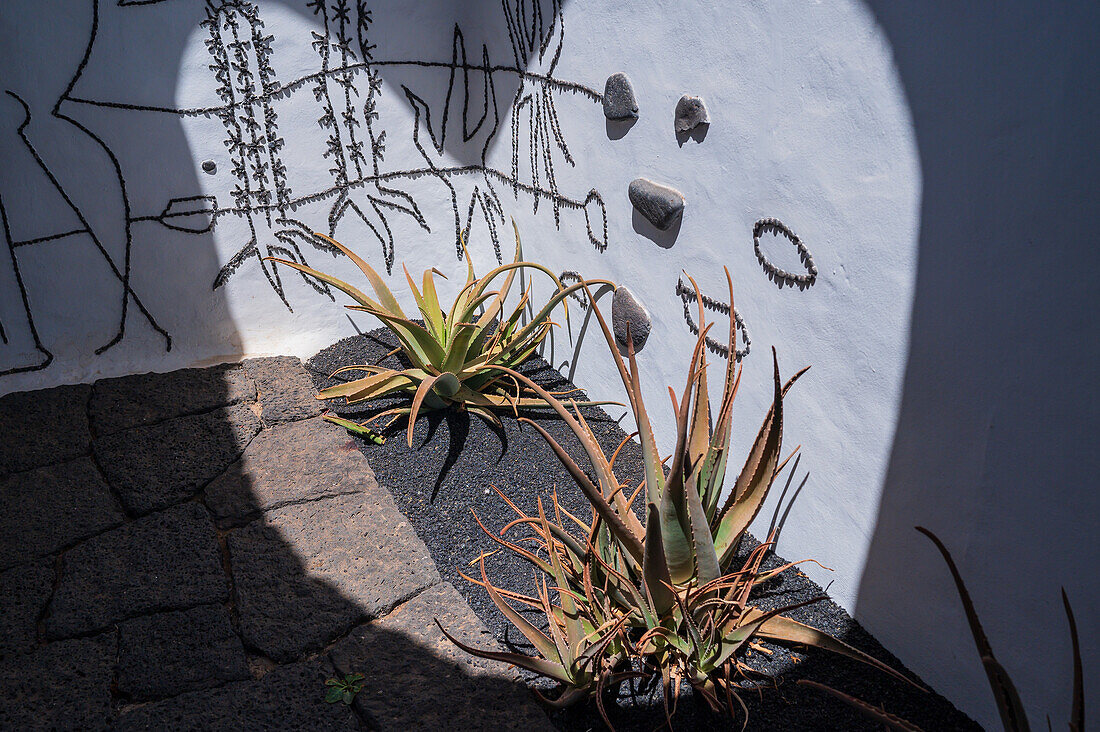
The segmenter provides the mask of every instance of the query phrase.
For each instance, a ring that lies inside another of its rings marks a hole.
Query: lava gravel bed
[[[500,613],[483,590],[459,575],[479,576],[477,556],[500,548],[480,531],[473,514],[493,533],[518,516],[489,486],[496,485],[524,511],[535,514],[539,496],[548,509],[555,490],[561,506],[582,519],[591,518],[591,507],[543,439],[530,427],[503,416],[503,432],[466,413],[452,411],[423,414],[416,423],[412,449],[407,444],[404,418],[387,429],[384,446],[361,440],[361,448],[381,485],[387,488],[428,548],[443,578],[453,584],[504,646],[531,654],[530,644]],[[870,667],[824,651],[796,651],[762,642],[768,653],[749,650],[744,662],[774,677],[749,687],[740,695],[748,709],[748,730],[877,730],[883,728],[834,698],[794,682],[805,677],[879,705],[927,730],[975,730],[981,728],[938,694],[919,690]],[[383,328],[337,342],[306,362],[318,389],[366,374],[348,371],[330,380],[333,370],[351,364],[377,364],[402,368],[400,355],[385,356],[398,345],[390,332]],[[825,599],[789,613],[796,619],[825,631],[918,680],[837,604]],[[624,684],[618,695],[605,697],[605,707],[617,731],[651,731],[663,724],[664,710],[659,683],[633,689]],[[755,592],[753,603],[766,610],[826,595],[822,589],[794,567]],[[684,686],[672,720],[674,729],[740,729],[744,718],[733,720],[714,714]],[[530,564],[510,551],[499,551],[486,559],[486,570],[495,585],[532,594],[534,573]],[[581,732],[606,727],[592,699],[567,709],[550,711],[551,722],[560,730]],[[549,410],[531,410],[524,415],[537,421],[584,467],[589,466],[582,447],[567,426]],[[607,413],[595,407],[582,411],[608,456],[627,435]],[[640,446],[633,440],[622,449],[615,465],[617,477],[637,486],[643,475]],[[549,390],[571,390],[574,386],[537,356],[520,369]],[[360,421],[400,402],[386,399],[350,406],[333,401],[328,406],[339,415]],[[553,685],[535,676],[528,683],[548,694]],[[770,554],[763,567],[779,567],[786,560]],[[758,544],[747,535],[740,549],[742,556]]]

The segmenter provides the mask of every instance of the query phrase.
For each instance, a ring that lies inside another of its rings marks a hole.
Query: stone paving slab
[[[328,704],[323,701],[324,681],[335,674],[326,659],[315,660],[283,666],[272,670],[259,680],[232,683],[217,689],[188,693],[163,701],[137,707],[120,714],[115,730],[185,730],[268,731],[359,730],[360,726],[351,708],[343,704]]]
[[[210,412],[167,420],[153,425],[133,428],[96,439],[94,446],[95,455],[107,478],[118,493],[127,511],[139,516],[190,498],[212,480],[220,475],[234,462],[261,428],[260,419],[248,405],[237,404]]]
[[[0,730],[98,730],[107,728],[111,718],[111,674],[115,653],[115,633],[105,633],[94,638],[67,640],[47,645],[28,655],[16,657],[0,663]]]
[[[46,622],[47,634],[52,639],[69,637],[103,628],[124,619],[147,613],[222,601],[228,596],[227,580],[221,565],[216,536],[210,517],[201,505],[192,502],[136,520],[88,540],[64,554],[60,583],[50,603]]]
[[[52,559],[47,558],[19,566],[0,573],[0,658],[32,651],[36,647],[37,621],[49,598],[53,579]]]
[[[439,575],[425,547],[385,490],[375,486],[373,490],[285,507],[264,514],[263,518],[230,533],[228,540],[241,632],[246,642],[281,663],[295,659],[308,650],[316,650],[357,623],[382,615],[412,594],[439,581]]]
[[[37,391],[14,393],[0,398],[0,432],[5,438],[0,444],[0,475],[26,470],[72,459],[88,453],[91,437],[88,424],[87,409],[90,387],[86,385],[76,385]]]
[[[125,621],[119,625],[118,690],[135,701],[159,699],[250,678],[243,644],[232,628],[228,611],[223,605],[204,605],[186,610],[161,613]]]
[[[378,485],[366,460],[342,428],[315,418],[279,425],[263,431],[248,445],[240,459],[205,489],[205,501],[221,525],[238,524],[260,513],[294,502],[368,490],[377,491]]]
[[[92,426],[97,436],[107,435],[124,429],[151,424],[171,418],[208,411],[236,403],[256,400],[256,385],[239,364],[224,364],[215,367],[186,369],[165,373],[151,373],[100,380],[93,385],[88,410],[91,416]]]
[[[324,409],[324,404],[315,398],[316,391],[311,378],[300,359],[294,357],[279,356],[244,360],[241,365],[255,382],[264,422],[269,426],[319,415]]]
[[[80,539],[94,535],[121,523],[125,518],[90,458],[84,457],[72,461],[22,472],[0,480],[0,545],[0,569],[5,569],[33,558],[52,554]]]
[[[505,664],[484,660],[466,654],[445,638],[433,621],[437,618],[451,634],[468,645],[502,651],[491,634],[449,582],[429,588],[382,619],[358,627],[333,647],[329,655],[339,673],[364,673],[364,687],[353,702],[357,710],[377,729],[435,729],[552,730],[545,714]]]

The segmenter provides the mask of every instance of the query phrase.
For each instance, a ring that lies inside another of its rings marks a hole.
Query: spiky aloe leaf
[[[569,684],[573,681],[571,675],[562,664],[541,658],[532,657],[517,653],[492,651],[480,649],[464,644],[453,636],[444,628],[438,619],[433,619],[444,636],[462,650],[472,655],[487,659],[515,665],[546,677],[554,679],[565,684]]]
[[[940,552],[947,565],[955,583],[976,647],[981,658],[1005,729],[1011,732],[1028,730],[1029,726],[1022,702],[1009,675],[996,660],[991,646],[985,634],[969,594],[952,556],[940,539],[928,529],[919,526],[915,529],[928,537]]]
[[[723,567],[736,550],[737,543],[758,513],[774,480],[782,446],[783,397],[796,380],[805,373],[808,367],[798,372],[784,385],[780,381],[777,357],[773,347],[773,369],[775,390],[773,404],[758,434],[749,457],[726,504],[715,535],[715,544]]]
[[[891,729],[898,730],[902,732],[925,732],[922,728],[880,708],[824,684],[805,679],[798,679],[797,683],[829,694],[859,711],[868,718],[885,725]]]
[[[1070,719],[1069,723],[1071,732],[1084,732],[1085,724],[1083,679],[1083,665],[1077,628],[1073,612],[1067,595],[1063,587],[1061,594],[1070,630],[1072,649],[1074,678]]]
[[[264,261],[272,261],[290,267],[333,286],[351,297],[362,306],[375,310],[383,310],[381,305],[354,286],[342,280],[309,267],[292,261],[273,257],[265,257]]]
[[[921,686],[888,665],[824,632],[817,629],[781,615],[775,615],[764,620],[757,632],[759,636],[780,642],[810,646],[836,653],[872,666],[923,691]],[[746,617],[750,619],[766,613],[755,608],[751,608]]]
[[[405,317],[399,303],[381,277],[368,263],[344,245],[329,237],[316,232],[313,234],[331,243],[352,260],[369,281],[380,302],[385,309],[399,317]]]
[[[624,521],[603,496],[600,491],[560,445],[536,422],[521,416],[518,420],[529,424],[543,437],[593,506],[602,520],[607,523],[613,535],[638,562],[642,562],[644,552],[641,541],[635,533],[629,529]]]
[[[643,580],[645,592],[654,612],[661,616],[666,615],[676,601],[675,594],[671,588],[672,581],[666,559],[667,553],[662,540],[662,528],[658,508],[652,504],[648,504],[644,550],[643,571]]]

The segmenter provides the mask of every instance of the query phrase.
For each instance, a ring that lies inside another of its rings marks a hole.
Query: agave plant
[[[411,447],[414,422],[421,409],[439,409],[451,406],[465,409],[499,426],[501,422],[493,410],[545,406],[543,399],[531,395],[509,372],[533,354],[554,324],[549,315],[559,303],[568,315],[566,298],[586,285],[582,282],[565,287],[553,272],[540,264],[521,260],[520,235],[513,222],[516,244],[514,261],[496,268],[478,279],[467,251],[467,281],[446,313],[441,308],[434,277],[444,275],[435,268],[424,271],[420,289],[405,267],[405,274],[423,323],[408,318],[386,283],[368,263],[343,244],[317,233],[340,250],[362,271],[374,292],[374,299],[347,282],[293,261],[272,259],[336,287],[356,301],[347,308],[368,313],[379,319],[398,339],[400,349],[412,366],[399,370],[372,364],[347,365],[337,370],[332,376],[349,371],[369,372],[368,376],[329,387],[318,394],[318,399],[344,398],[350,404],[395,394],[410,395],[412,403],[382,412],[374,417],[408,415],[407,439]],[[553,280],[556,292],[526,323],[523,314],[530,311],[530,285],[507,317],[504,309],[516,272],[526,269],[542,272]],[[504,280],[496,290],[489,289],[501,276]],[[591,280],[591,284],[613,284],[603,280]]]
[[[919,526],[915,529],[932,541],[945,561],[952,576],[978,652],[989,682],[1005,732],[1029,732],[1030,726],[1021,698],[1009,674],[996,658],[982,626],[966,586],[950,552],[939,538],[928,529]],[[1069,627],[1072,651],[1073,681],[1069,727],[1070,732],[1083,732],[1085,725],[1083,666],[1075,617],[1067,595],[1063,588],[1062,600]],[[922,728],[881,708],[826,685],[800,679],[800,683],[827,693],[850,705],[868,717],[891,728],[908,732],[923,732]]]
[[[499,609],[531,639],[540,657],[494,653],[461,646],[473,654],[506,661],[558,680],[565,688],[556,703],[567,704],[628,673],[660,674],[667,704],[682,680],[690,683],[713,708],[733,713],[737,687],[730,679],[746,669],[738,657],[752,638],[824,649],[862,661],[908,682],[900,673],[825,633],[780,614],[805,604],[765,611],[751,604],[752,590],[792,564],[767,572],[760,568],[770,544],[759,546],[740,567],[735,564],[739,544],[786,461],[781,461],[783,398],[806,368],[783,384],[773,348],[774,395],[772,404],[730,492],[722,498],[730,442],[732,408],[742,373],[734,357],[727,361],[721,398],[712,425],[707,378],[705,314],[699,306],[700,329],[681,397],[670,388],[676,425],[676,445],[666,461],[659,456],[651,422],[642,398],[639,371],[629,336],[625,362],[598,307],[592,305],[624,385],[638,430],[644,464],[644,480],[633,492],[614,475],[617,451],[608,459],[576,404],[567,405],[535,383],[505,366],[497,368],[524,384],[558,413],[583,445],[595,482],[538,423],[520,417],[542,435],[594,508],[590,523],[567,513],[554,501],[554,522],[547,518],[540,503],[538,516],[528,516],[508,501],[520,516],[496,536],[481,526],[497,543],[521,555],[555,583],[536,598],[494,588],[483,571],[480,582]],[[550,633],[532,639],[531,628],[521,627],[508,599],[545,612]],[[511,542],[505,534],[516,526],[528,526],[535,535]],[[638,496],[644,496],[644,522],[633,509]],[[731,319],[728,338],[732,355],[736,327]],[[732,302],[732,281],[726,272]]]

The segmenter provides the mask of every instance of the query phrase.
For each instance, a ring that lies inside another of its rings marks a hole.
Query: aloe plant
[[[685,387],[679,398],[670,387],[676,428],[675,448],[665,461],[659,455],[648,411],[643,403],[639,370],[629,336],[625,361],[597,305],[592,306],[627,393],[638,431],[644,465],[644,480],[633,492],[615,476],[614,465],[618,450],[608,459],[576,404],[567,404],[505,365],[496,368],[521,382],[552,407],[578,438],[591,465],[592,479],[538,423],[520,417],[542,435],[594,508],[589,522],[564,512],[554,496],[552,521],[539,503],[539,516],[526,515],[508,500],[519,517],[496,536],[481,526],[498,543],[528,560],[553,586],[539,585],[538,598],[493,587],[483,568],[481,580],[468,579],[484,587],[497,607],[531,639],[540,656],[532,657],[462,648],[479,656],[502,659],[559,681],[565,689],[555,703],[568,704],[614,680],[635,673],[661,675],[667,704],[682,680],[691,683],[713,708],[734,712],[738,689],[732,678],[744,670],[739,658],[752,637],[832,651],[871,665],[908,682],[900,673],[833,637],[781,614],[801,605],[764,611],[751,603],[753,589],[790,566],[764,572],[760,567],[770,544],[759,546],[739,567],[734,562],[739,544],[786,460],[781,462],[783,398],[806,368],[783,383],[773,348],[773,401],[744,464],[723,501],[723,492],[732,428],[731,415],[742,372],[734,357],[727,361],[718,409],[712,418],[708,392],[705,313],[699,304],[699,335],[689,362]],[[544,612],[550,635],[536,630],[509,605],[509,600]],[[520,541],[506,539],[508,530],[526,526],[534,533]],[[633,508],[640,495],[644,504],[644,524]],[[728,337],[732,353],[736,326],[731,320]],[[732,303],[732,279],[726,274]]]
[[[307,266],[283,259],[272,259],[331,285],[350,296],[356,303],[345,307],[373,315],[395,335],[411,367],[398,370],[373,364],[348,365],[336,370],[332,376],[351,371],[369,372],[368,376],[323,389],[318,399],[344,398],[350,404],[395,394],[410,395],[411,403],[385,411],[378,415],[408,416],[407,439],[411,447],[414,423],[421,409],[462,408],[499,426],[501,422],[493,410],[545,406],[541,398],[532,396],[509,372],[533,354],[554,324],[549,315],[560,303],[568,317],[567,297],[587,285],[582,281],[566,288],[553,272],[540,264],[521,260],[521,241],[513,220],[516,244],[514,261],[498,267],[478,279],[466,249],[467,282],[445,313],[441,308],[434,275],[445,276],[435,268],[424,271],[420,289],[405,267],[405,275],[423,323],[410,320],[383,279],[368,263],[344,245],[319,233],[315,235],[327,240],[347,256],[366,277],[375,295],[374,299],[351,284]],[[530,286],[507,317],[503,308],[517,272],[526,269],[545,273],[557,287],[553,296],[525,323],[522,315],[530,310]],[[489,289],[501,276],[504,280],[496,290]],[[590,284],[613,284],[602,280],[592,280]]]

